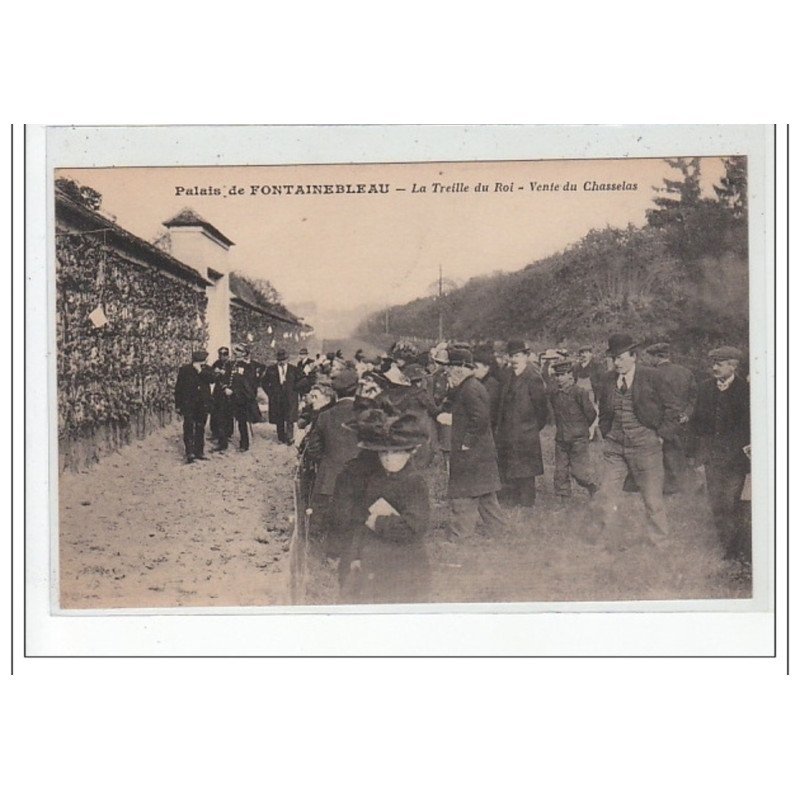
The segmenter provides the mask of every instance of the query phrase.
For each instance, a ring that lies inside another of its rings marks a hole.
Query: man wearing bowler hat
[[[288,356],[286,350],[280,349],[276,352],[277,363],[267,367],[264,374],[263,387],[269,399],[269,423],[276,425],[278,440],[282,444],[292,445],[294,440],[294,423],[298,420],[299,410],[299,405],[297,388],[298,372],[295,365],[288,363]]]
[[[511,505],[534,506],[536,494],[535,477],[544,473],[539,433],[547,421],[549,412],[544,381],[529,362],[529,349],[523,340],[510,340],[507,347],[511,369],[506,381],[502,383],[495,440],[497,444],[501,477],[503,482],[503,500]]]
[[[183,418],[183,435],[186,463],[192,463],[196,460],[207,460],[204,451],[205,428],[208,414],[212,406],[210,386],[215,380],[215,374],[207,365],[208,352],[202,349],[193,351],[191,363],[183,365],[179,368],[175,388],[175,405],[178,412]]]
[[[489,535],[496,532],[505,524],[505,516],[497,500],[497,493],[501,487],[494,441],[492,434],[490,401],[486,388],[474,374],[473,356],[469,349],[452,347],[448,351],[448,374],[451,387],[452,421],[452,444],[449,469],[448,496],[450,500],[450,536],[454,538],[474,534],[479,514]]]
[[[684,366],[671,362],[671,345],[665,341],[647,346],[646,351],[653,361],[656,369],[664,376],[680,407],[680,427],[678,435],[673,439],[665,439],[663,443],[664,483],[664,494],[676,494],[685,488],[687,472],[686,455],[686,434],[688,423],[692,416],[697,389],[697,383],[692,372]]]
[[[607,356],[612,359],[614,368],[604,379],[599,398],[600,428],[604,438],[603,459],[603,473],[600,490],[597,495],[603,524],[614,539],[608,544],[625,545],[621,537],[622,520],[611,518],[617,516],[626,477],[630,473],[644,501],[649,531],[645,541],[660,547],[668,544],[670,535],[663,499],[663,480],[662,440],[673,439],[678,435],[680,408],[664,376],[656,370],[637,363],[637,343],[630,335],[619,333],[610,336]]]
[[[743,357],[742,352],[735,347],[726,346],[713,349],[709,354],[713,378],[701,383],[690,428],[698,437],[698,460],[704,465],[707,489],[716,527],[727,558],[750,561],[751,547],[748,520],[743,518],[741,496],[746,476],[750,469],[750,403],[748,383],[735,373]]]

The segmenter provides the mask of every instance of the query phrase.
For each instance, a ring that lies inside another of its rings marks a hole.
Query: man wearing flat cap
[[[495,440],[497,444],[501,477],[503,484],[503,500],[511,505],[534,506],[536,493],[535,477],[544,473],[539,433],[547,421],[549,412],[544,381],[536,372],[528,359],[529,349],[523,340],[509,340],[507,347],[511,368],[508,378],[502,383]]]
[[[201,348],[192,352],[192,362],[179,367],[175,389],[175,405],[178,412],[183,418],[183,435],[186,463],[192,463],[196,460],[208,460],[204,453],[205,425],[212,405],[210,386],[215,380],[215,375],[206,363],[209,353]]]
[[[744,519],[740,500],[746,476],[750,471],[750,403],[748,383],[736,374],[743,357],[742,352],[735,347],[725,346],[712,350],[709,355],[713,377],[700,385],[691,424],[692,430],[698,438],[698,460],[704,465],[708,495],[716,527],[727,559],[750,560],[751,550],[749,520]]]
[[[604,380],[599,399],[600,428],[604,437],[603,472],[600,491],[596,495],[601,514],[601,522],[611,538],[609,545],[625,546],[622,536],[622,520],[616,519],[625,481],[629,473],[638,488],[644,502],[649,530],[645,540],[657,546],[669,544],[670,534],[663,498],[664,475],[662,449],[662,441],[678,436],[680,408],[664,376],[658,370],[637,363],[637,343],[630,335],[619,333],[610,336],[607,354],[613,361],[614,371],[609,373]]]
[[[277,363],[267,367],[264,373],[263,386],[269,400],[269,424],[275,424],[279,443],[292,445],[294,440],[294,423],[298,420],[299,410],[299,400],[297,386],[299,375],[295,365],[288,363],[288,355],[284,349],[279,349],[276,354]]]
[[[475,533],[479,515],[484,524],[486,533],[490,535],[499,531],[505,523],[505,516],[497,500],[497,493],[501,487],[494,441],[492,435],[490,401],[486,388],[474,374],[473,355],[469,349],[452,347],[448,352],[448,374],[451,387],[452,433],[448,488],[448,497],[450,501],[450,518],[449,533],[452,538],[469,536]]]
[[[673,439],[665,439],[663,443],[664,487],[665,494],[674,494],[683,490],[686,485],[687,470],[686,455],[686,433],[693,411],[697,390],[697,385],[694,375],[689,369],[671,361],[671,348],[669,343],[661,342],[647,346],[646,351],[652,360],[656,369],[664,376],[680,408],[679,427],[678,435]]]

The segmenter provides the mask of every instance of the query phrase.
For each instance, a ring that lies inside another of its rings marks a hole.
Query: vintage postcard
[[[67,131],[47,156],[47,304],[51,353],[51,480],[57,486],[51,543],[53,612],[190,612],[208,609],[451,612],[474,607],[504,610],[768,609],[773,531],[766,486],[773,451],[765,402],[770,390],[770,217],[765,202],[770,143],[767,128],[666,128],[617,131],[624,143],[614,148],[614,129],[580,129],[588,146],[556,148],[556,130],[540,130],[497,149],[437,146],[405,158],[403,147],[337,159],[308,145],[306,158],[282,151],[262,128],[264,147],[237,161],[235,147],[218,160],[114,158],[113,143],[71,159]],[[183,128],[184,140],[214,133]]]

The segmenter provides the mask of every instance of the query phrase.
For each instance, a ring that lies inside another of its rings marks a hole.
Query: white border
[[[150,617],[139,611],[117,616],[99,616],[78,612],[63,617],[49,614],[48,590],[55,585],[55,558],[48,572],[48,529],[55,531],[57,458],[44,426],[28,425],[28,650],[30,654],[166,654],[265,655],[302,654],[769,655],[773,648],[772,529],[754,537],[754,599],[749,601],[684,601],[674,603],[579,604],[584,609],[636,609],[638,613],[572,613],[576,604],[515,604],[511,606],[432,606],[422,614],[376,613],[360,608],[353,613],[312,609],[153,610]],[[772,129],[764,126],[529,127],[525,126],[400,126],[396,127],[282,127],[28,128],[28,364],[30,384],[48,387],[48,393],[28,393],[28,420],[49,420],[51,440],[55,441],[55,368],[48,369],[48,343],[54,341],[52,314],[46,326],[41,324],[53,275],[45,268],[52,249],[52,171],[55,167],[213,165],[574,158],[651,157],[743,153],[750,158],[751,387],[754,409],[772,409],[772,299],[774,288],[772,241]],[[754,424],[754,531],[772,518],[773,454],[774,419],[763,413]],[[647,614],[652,608],[692,613]],[[546,608],[560,613],[527,613]]]

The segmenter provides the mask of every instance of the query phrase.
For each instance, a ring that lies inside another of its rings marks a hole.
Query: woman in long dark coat
[[[507,380],[502,384],[496,438],[501,476],[504,486],[501,499],[513,505],[533,506],[536,497],[535,477],[544,473],[539,433],[547,421],[549,410],[546,397],[544,382],[528,362],[529,351],[524,342],[512,339],[507,347],[513,368]]]
[[[333,499],[334,518],[344,549],[339,568],[342,601],[369,603],[410,603],[426,601],[430,594],[430,566],[424,542],[430,526],[430,501],[426,481],[414,465],[410,455],[426,440],[425,430],[413,415],[392,416],[382,409],[371,409],[362,413],[354,424],[361,453],[347,464],[337,479]]]

